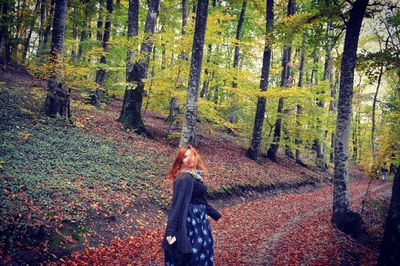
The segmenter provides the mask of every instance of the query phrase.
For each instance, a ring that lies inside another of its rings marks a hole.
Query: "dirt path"
[[[376,252],[345,235],[332,227],[330,221],[330,217],[332,202],[332,186],[324,186],[315,190],[297,194],[278,195],[259,199],[222,209],[223,218],[217,222],[212,221],[213,235],[215,243],[215,265],[342,265],[374,265],[376,261]],[[163,253],[160,247],[163,228],[151,231],[145,231],[141,236],[115,241],[110,246],[92,249],[82,253],[73,254],[73,259],[66,264],[104,264],[163,265]],[[359,211],[368,185],[368,181],[357,181],[350,184],[350,196],[353,210]],[[382,183],[378,181],[374,181],[371,186],[368,198],[375,198],[390,195],[391,183]]]
[[[318,258],[321,254],[321,249],[312,250],[309,244],[305,255],[315,260],[310,260],[303,258],[296,260],[291,260],[288,255],[283,254],[290,250],[302,252],[305,245],[314,242],[308,236],[312,232],[318,232],[322,228],[321,232],[334,230],[330,224],[330,214],[332,206],[332,189],[329,185],[316,190],[300,194],[293,194],[261,199],[245,204],[240,204],[231,208],[223,209],[223,220],[219,223],[213,223],[214,236],[216,244],[215,249],[216,265],[280,265],[294,262],[299,265],[318,264]],[[350,185],[350,196],[353,208],[360,212],[360,203],[364,198],[368,182],[357,182]],[[389,194],[391,186],[387,183],[378,182],[372,183],[368,197],[376,197],[382,195]],[[311,223],[310,218],[319,221],[315,224]],[[329,258],[330,250],[324,250]],[[335,261],[328,261],[329,264],[335,265]],[[296,237],[299,241],[294,241]],[[304,246],[295,246],[300,244]]]

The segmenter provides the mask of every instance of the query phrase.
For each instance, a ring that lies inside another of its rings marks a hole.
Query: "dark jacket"
[[[186,172],[178,176],[174,184],[173,191],[173,197],[170,209],[168,215],[168,220],[162,244],[163,249],[166,250],[171,247],[166,240],[166,236],[176,236],[176,245],[177,251],[183,254],[192,253],[192,247],[187,236],[186,219],[189,209],[191,201],[194,183],[194,178],[191,174]],[[218,220],[222,215],[216,210],[206,201],[206,206],[207,214],[213,218],[214,220]]]

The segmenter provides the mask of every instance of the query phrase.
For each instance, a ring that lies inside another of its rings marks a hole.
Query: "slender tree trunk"
[[[169,114],[165,121],[169,123],[170,123],[169,129],[170,128],[172,124],[176,119],[180,111],[179,108],[179,101],[177,97],[176,96],[172,96],[170,102]],[[185,28],[187,24],[188,20],[188,0],[182,0],[182,35],[184,36],[188,35]],[[187,54],[182,50],[178,57],[179,66],[176,81],[176,88],[179,88],[181,83],[180,81],[180,77],[182,65],[182,61],[187,59]],[[164,56],[165,54],[165,45],[164,47],[163,54]]]
[[[335,147],[333,201],[332,223],[340,230],[357,237],[361,232],[361,226],[362,220],[360,214],[351,211],[349,202],[348,189],[348,148],[353,92],[354,72],[357,55],[357,49],[361,26],[368,2],[368,0],[356,0],[350,12],[350,17],[347,26],[341,65],[340,86],[336,130]]]
[[[6,27],[10,24],[10,18],[9,14],[10,8],[8,1],[4,1],[1,5],[1,14],[3,18],[4,18],[3,23],[0,24],[0,63],[7,65],[6,52],[7,43],[9,39],[9,27]]]
[[[70,119],[69,100],[69,93],[62,83],[62,71],[63,67],[62,64],[64,41],[65,23],[67,11],[67,0],[55,0],[55,14],[58,14],[54,18],[53,25],[53,29],[51,47],[51,53],[50,64],[53,65],[51,73],[48,82],[48,89],[44,107],[46,114],[51,117],[54,117],[58,114],[65,117],[68,116]]]
[[[104,0],[99,0],[99,9],[98,14],[97,29],[97,33],[96,38],[99,42],[103,40],[103,10]]]
[[[25,40],[23,54],[22,60],[24,65],[26,63],[26,59],[29,47],[29,45],[32,33],[34,29],[34,25],[37,18],[37,14],[39,9],[40,4],[40,0],[37,0],[36,3],[33,16],[32,17],[29,29],[28,35]]]
[[[374,96],[373,104],[372,109],[372,122],[371,137],[371,141],[373,157],[373,162],[375,166],[376,158],[376,153],[375,138],[376,118],[376,104],[380,86],[383,73],[384,64],[382,64],[380,68],[378,79],[377,86]]]
[[[395,175],[392,189],[392,193],[391,200],[389,208],[385,222],[385,226],[383,240],[381,245],[380,252],[378,260],[378,266],[391,266],[398,265],[400,258],[400,166],[398,166]]]
[[[235,45],[234,57],[233,64],[233,68],[236,69],[238,68],[239,58],[240,48],[240,44],[239,44],[241,36],[241,32],[243,25],[246,10],[247,4],[247,0],[243,0],[242,8],[238,21],[238,25],[236,33],[236,38],[237,42]],[[238,107],[235,100],[235,96],[233,93],[230,97],[234,100],[230,106],[229,115],[229,122],[231,123],[235,123],[237,119],[236,117],[237,115],[237,111]],[[237,88],[237,84],[236,77],[234,77],[234,81],[232,82],[232,86],[233,88]],[[232,133],[232,131],[228,129],[228,132]]]
[[[261,75],[260,86],[261,91],[267,91],[269,83],[269,74],[271,62],[272,48],[272,35],[274,23],[274,0],[267,0],[266,3],[266,38],[264,48],[263,58],[263,62]],[[253,127],[253,132],[250,146],[247,151],[246,154],[247,157],[253,160],[257,160],[261,144],[262,131],[266,109],[266,101],[265,97],[258,97],[257,104],[255,119]]]
[[[323,141],[325,135],[324,132],[321,132],[321,121],[317,115],[316,122],[316,128],[317,136],[314,140],[315,155],[315,163],[320,170],[326,171],[328,167],[326,161],[325,150],[324,146]],[[313,75],[312,82],[317,85],[319,82],[318,76],[319,77],[318,71],[319,53],[317,47],[314,51],[314,59],[313,72],[312,70]],[[330,71],[331,62],[330,61],[331,59],[328,54],[324,66],[324,80],[328,80]],[[317,99],[317,106],[322,112],[325,107],[325,102],[321,99]],[[323,98],[325,94],[325,91],[321,91],[321,98]],[[326,53],[329,54],[329,52]]]
[[[329,109],[330,112],[332,113],[336,113],[337,106],[336,99],[336,95],[337,87],[339,83],[340,70],[338,67],[335,72],[335,81],[334,85],[331,86],[331,95],[330,93],[331,99]],[[334,130],[331,135],[331,147],[330,158],[330,162],[334,163],[334,150],[335,140],[336,136]]]
[[[195,132],[198,104],[198,88],[199,88],[201,72],[203,56],[204,43],[208,11],[208,0],[198,0],[197,11],[193,44],[192,50],[192,54],[189,78],[188,88],[185,111],[184,114],[184,121],[179,146],[195,143]]]
[[[83,28],[80,35],[80,41],[78,49],[77,57],[77,61],[80,61],[82,57],[83,51],[83,47],[82,43],[87,39],[87,32],[88,22],[90,25],[91,19],[89,19],[89,3],[86,3],[85,8],[85,18],[83,24]]]
[[[139,28],[139,0],[129,0],[128,15],[128,40],[132,40],[132,37],[138,36]],[[129,78],[134,75],[130,75],[131,72],[134,71],[134,62],[132,62],[133,56],[137,55],[138,51],[135,49],[128,48],[127,54],[126,69],[126,82],[134,82]],[[125,92],[123,100],[123,105],[121,109],[120,115],[118,119],[119,122],[123,122],[125,119],[125,111],[129,108],[127,100],[133,98],[132,92],[133,92],[130,86],[127,86]]]
[[[300,104],[297,104],[296,109],[296,136],[295,143],[297,147],[295,153],[295,157],[296,163],[302,166],[306,166],[306,164],[302,161],[301,157],[301,153],[298,147],[303,144],[302,143],[299,132],[301,127],[300,118],[302,112],[302,108]],[[298,87],[301,88],[303,87],[303,75],[304,71],[305,55],[305,42],[306,34],[304,34],[303,37],[301,52],[300,58],[299,75],[298,83]]]
[[[110,37],[111,19],[111,15],[113,11],[113,0],[107,0],[107,12],[104,31],[103,38],[103,44],[102,44],[104,52],[108,52],[108,44]],[[101,93],[100,88],[102,88],[104,84],[104,82],[106,75],[106,71],[101,67],[97,70],[96,75],[95,81],[98,85],[96,89],[95,93],[92,97],[92,104],[98,107],[100,103],[100,97]],[[104,55],[102,55],[100,59],[100,64],[106,64],[106,59]]]
[[[282,124],[284,103],[285,99],[281,97],[279,100],[278,105],[277,116],[275,124],[273,142],[270,146],[267,152],[267,158],[277,162],[277,153],[279,148],[279,144],[281,136],[281,132]],[[290,86],[288,81],[290,76],[290,66],[292,45],[290,40],[288,45],[284,49],[282,59],[282,67],[283,67],[281,75],[281,84],[280,84],[282,88]],[[287,17],[294,15],[296,10],[296,0],[289,0],[288,4],[287,13]],[[291,154],[291,152],[287,151],[286,154]],[[288,147],[285,148],[288,150]]]
[[[46,10],[47,0],[41,0],[40,11],[40,22],[38,36],[39,34],[38,49],[38,50],[41,48],[43,40],[44,26],[45,26]]]
[[[233,68],[238,68],[239,58],[240,48],[240,44],[239,44],[241,37],[241,32],[243,25],[245,14],[247,6],[247,0],[243,0],[242,9],[238,20],[238,24],[236,34],[236,38],[237,42],[235,45],[234,57],[233,64]],[[236,80],[234,80],[232,86],[234,88],[238,87],[237,86]]]
[[[52,22],[54,19],[54,10],[55,0],[51,0],[50,7],[50,11],[47,7],[47,17],[46,15],[47,21],[47,25],[44,34],[43,40],[43,44],[41,48],[39,49],[43,50],[46,50],[47,46],[48,38],[51,31],[51,28]]]
[[[144,88],[143,79],[147,79],[149,62],[153,47],[153,42],[150,37],[154,34],[156,22],[159,12],[159,0],[148,0],[148,10],[145,25],[145,32],[147,36],[142,43],[140,53],[143,54],[143,59],[134,63],[131,67],[131,71],[127,72],[127,81],[130,82],[126,90],[124,98],[124,103],[122,107],[120,119],[125,129],[133,129],[138,134],[146,136],[150,138],[154,138],[151,132],[147,130],[142,119],[141,109],[143,100]]]

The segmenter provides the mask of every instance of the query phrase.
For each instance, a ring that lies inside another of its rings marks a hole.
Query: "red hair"
[[[191,149],[191,156],[194,156],[194,163],[197,169],[202,171],[204,180],[206,179],[208,175],[208,171],[205,166],[201,157],[197,150],[192,146],[190,145],[185,145],[181,147],[180,147],[174,162],[169,171],[166,177],[172,181],[172,183],[174,183],[177,177],[181,172],[180,172],[184,156],[187,150]]]

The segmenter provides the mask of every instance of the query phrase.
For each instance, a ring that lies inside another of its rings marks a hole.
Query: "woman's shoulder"
[[[175,183],[179,181],[187,181],[191,179],[192,178],[190,173],[188,172],[182,172],[178,174],[175,180]]]

